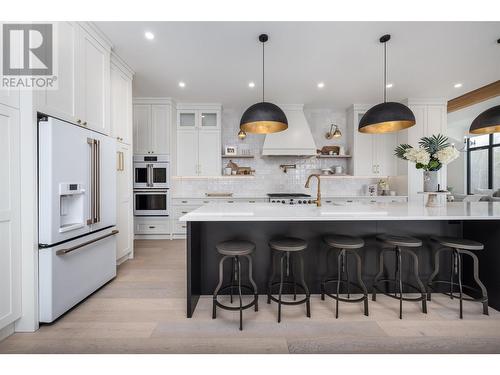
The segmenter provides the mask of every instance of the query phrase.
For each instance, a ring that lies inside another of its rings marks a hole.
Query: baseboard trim
[[[0,330],[0,341],[4,340],[15,332],[15,323],[12,323],[1,329]]]

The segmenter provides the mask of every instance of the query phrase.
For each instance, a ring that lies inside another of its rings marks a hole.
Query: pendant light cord
[[[384,103],[386,102],[387,80],[386,78],[387,74],[387,55],[386,48],[387,42],[384,42]]]
[[[265,52],[264,54],[265,46],[265,42],[262,42],[262,102],[266,101],[265,100],[264,92],[265,86]]]

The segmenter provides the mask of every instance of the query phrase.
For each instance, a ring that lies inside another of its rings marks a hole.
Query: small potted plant
[[[424,173],[424,192],[434,192],[438,190],[438,171],[445,165],[458,158],[459,153],[454,146],[449,144],[447,137],[441,134],[426,137],[422,137],[417,148],[415,148],[408,144],[400,144],[395,150],[395,154],[398,158],[415,163],[417,169],[423,169]]]

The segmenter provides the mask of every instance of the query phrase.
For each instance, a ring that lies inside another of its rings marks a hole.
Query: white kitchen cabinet
[[[170,235],[170,221],[169,217],[140,216],[136,216],[134,220],[134,231],[136,235]]]
[[[153,153],[160,154],[170,154],[169,146],[170,136],[169,138],[170,118],[170,106],[164,105],[151,105],[151,123],[152,137],[151,141]]]
[[[220,105],[211,105],[179,104],[177,107],[177,131],[176,176],[216,176],[221,174],[221,110]]]
[[[17,109],[0,104],[0,226],[0,330],[6,327],[21,317],[21,243],[20,220],[21,189],[20,182],[20,117]]]
[[[177,175],[182,176],[191,176],[198,175],[199,168],[198,165],[198,136],[199,132],[195,129],[191,130],[177,131]]]
[[[71,122],[76,123],[78,119],[76,100],[76,91],[78,82],[76,65],[79,27],[76,22],[59,22],[56,29],[57,35],[55,47],[58,53],[57,90],[49,90],[41,91],[39,97],[38,110],[49,115],[63,119]]]
[[[133,106],[133,110],[134,148],[134,154],[145,154],[150,153],[151,143],[150,141],[151,137],[151,106],[146,104],[136,104]]]
[[[396,174],[397,160],[394,154],[394,150],[397,145],[397,136],[395,133],[377,134],[367,134],[358,132],[358,124],[364,114],[371,106],[367,105],[353,105],[347,111],[347,117],[348,129],[347,133],[348,141],[352,148],[351,152],[352,156],[348,163],[348,173],[357,176],[381,177],[384,176],[392,176]]]
[[[221,174],[221,133],[217,130],[205,130],[203,129],[198,132],[198,175],[203,176],[216,176]]]
[[[113,56],[112,56],[110,73],[111,89],[111,136],[115,138],[120,142],[130,145],[132,144],[132,76],[133,72],[132,72]]]
[[[133,255],[133,207],[132,164],[132,157],[131,146],[117,141],[117,197],[117,221],[116,226],[119,231],[117,235],[117,246],[116,255],[117,261],[128,255]]]
[[[77,119],[89,128],[108,135],[110,134],[110,90],[110,50],[102,45],[92,36],[86,32],[80,32],[77,60],[77,67],[79,81],[77,93],[78,114],[83,119]]]
[[[134,104],[133,124],[134,126],[134,154],[170,154],[170,146],[171,112],[171,104],[144,104]]]
[[[100,38],[78,23],[74,22],[58,22],[56,28],[57,36],[58,66],[57,75],[58,89],[48,89],[37,94],[37,110],[51,116],[57,117],[89,128],[104,134],[110,135],[110,46]]]

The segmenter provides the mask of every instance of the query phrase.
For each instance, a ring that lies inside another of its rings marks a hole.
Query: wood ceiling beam
[[[447,106],[447,111],[448,113],[456,111],[461,109],[481,102],[500,95],[500,79],[494,82],[482,87],[455,98],[448,101]]]

